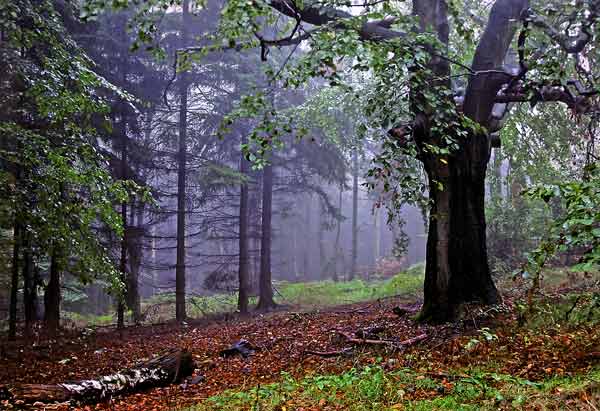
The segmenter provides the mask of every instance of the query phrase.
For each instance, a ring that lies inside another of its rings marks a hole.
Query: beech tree
[[[594,28],[600,3],[592,1],[563,6],[562,14],[548,8],[538,13],[527,0],[498,0],[493,4],[469,66],[453,58],[450,23],[460,24],[460,17],[454,5],[442,0],[413,0],[411,18],[386,2],[371,13],[368,4],[363,14],[353,14],[331,4],[299,3],[289,0],[273,0],[245,6],[237,2],[228,2],[223,19],[231,18],[243,10],[251,16],[267,12],[264,8],[270,8],[292,19],[291,30],[279,38],[266,39],[256,26],[254,33],[265,55],[269,47],[287,45],[307,41],[314,52],[306,61],[279,78],[285,84],[301,83],[301,76],[323,75],[334,85],[339,84],[338,58],[352,58],[356,63],[353,68],[372,72],[378,94],[371,104],[385,105],[385,101],[401,101],[400,91],[404,88],[407,94],[408,116],[378,106],[380,121],[371,127],[390,125],[391,149],[399,155],[411,146],[413,153],[422,163],[428,179],[430,201],[424,305],[420,316],[426,320],[443,321],[453,318],[462,303],[472,301],[493,304],[499,302],[500,298],[491,276],[487,257],[484,203],[486,171],[492,147],[499,144],[498,132],[513,103],[562,102],[575,113],[586,113],[594,110],[590,96],[597,94],[590,73],[594,52]],[[452,80],[453,76],[466,77],[461,91]],[[379,169],[382,179],[394,163],[390,161]],[[518,53],[518,61],[509,53],[511,46]],[[453,65],[458,68],[458,75],[452,72]],[[311,69],[302,71],[297,68],[307,66]],[[307,30],[304,24],[316,27]],[[463,37],[473,35],[459,32]]]
[[[308,50],[297,58],[287,58],[281,66],[265,66],[271,81],[286,87],[301,87],[315,77],[321,77],[332,86],[344,89],[362,103],[368,122],[356,127],[381,137],[383,154],[379,156],[370,174],[387,182],[383,185],[390,191],[403,191],[409,188],[402,174],[400,157],[411,156],[419,160],[427,178],[430,203],[424,300],[421,316],[423,320],[444,321],[455,317],[464,302],[477,301],[490,305],[501,301],[488,266],[484,202],[486,173],[492,147],[499,145],[503,122],[518,103],[561,102],[577,116],[595,111],[593,98],[597,93],[592,72],[596,58],[595,28],[600,2],[595,0],[569,2],[516,0],[492,1],[487,18],[475,15],[464,2],[441,0],[412,0],[412,9],[405,2],[377,1],[356,3],[345,1],[230,0],[223,4],[218,34],[212,37],[213,43],[183,50],[204,54],[217,50],[235,50],[259,47],[262,60],[268,61],[270,48],[290,46],[290,57],[297,49]],[[246,154],[262,167],[265,144],[277,146],[284,134],[299,135],[299,130],[286,124],[263,126],[249,136],[260,149]],[[267,119],[272,110],[266,105],[267,93],[260,91],[242,102],[240,109],[248,116]],[[358,91],[348,80],[347,72],[365,74],[369,84]]]

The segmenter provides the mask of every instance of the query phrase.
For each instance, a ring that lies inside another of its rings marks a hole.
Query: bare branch
[[[582,51],[592,38],[590,28],[597,18],[596,13],[590,13],[586,21],[582,26],[578,35],[574,36],[569,36],[565,34],[561,33],[544,19],[531,10],[528,10],[523,19],[532,23],[535,27],[539,28],[553,40],[566,52],[570,54],[576,54]]]
[[[545,102],[560,102],[566,105],[577,114],[582,114],[590,112],[597,109],[592,103],[590,96],[600,94],[600,90],[587,90],[580,88],[581,84],[576,81],[570,81],[569,84],[573,85],[577,90],[579,94],[575,95],[567,86],[557,85],[556,86],[548,85],[542,86],[537,89],[528,88],[519,90],[511,90],[498,94],[495,99],[495,103],[528,102],[533,106],[538,103]]]
[[[320,6],[316,7],[312,5],[299,9],[292,0],[271,0],[269,4],[273,8],[285,15],[294,19],[299,19],[304,22],[317,26],[321,26],[329,24],[343,24],[343,20],[349,20],[356,17],[345,11],[326,6]],[[387,17],[383,19],[366,22],[359,30],[359,34],[363,40],[387,40],[404,37],[404,33],[389,29],[398,19],[394,17]]]

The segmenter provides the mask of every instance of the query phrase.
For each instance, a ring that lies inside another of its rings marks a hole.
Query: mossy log
[[[112,375],[104,376],[99,378],[54,384],[20,384],[0,386],[0,398],[16,404],[31,403],[62,403],[66,402],[79,403],[97,403],[119,395],[137,392],[150,388],[164,386],[175,383],[192,374],[195,367],[191,353],[185,350],[174,349],[158,357]]]

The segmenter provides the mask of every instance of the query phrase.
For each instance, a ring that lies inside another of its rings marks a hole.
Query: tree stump
[[[61,402],[94,403],[101,402],[118,395],[136,392],[150,388],[164,386],[175,383],[192,374],[195,367],[191,353],[186,350],[173,349],[156,358],[115,374],[98,378],[57,384],[20,384],[4,386],[0,386],[0,399],[8,400],[17,403],[32,403],[37,402],[48,403]]]

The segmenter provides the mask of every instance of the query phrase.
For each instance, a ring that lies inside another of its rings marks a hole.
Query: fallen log
[[[136,392],[150,388],[168,385],[179,381],[192,374],[195,366],[191,353],[186,350],[171,350],[156,358],[115,374],[94,379],[76,381],[57,384],[20,384],[0,386],[0,398],[16,404],[31,403],[62,403],[66,402],[77,403],[98,403],[118,395]]]

